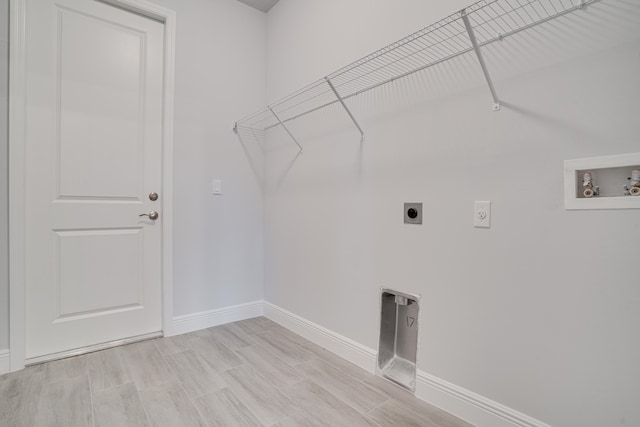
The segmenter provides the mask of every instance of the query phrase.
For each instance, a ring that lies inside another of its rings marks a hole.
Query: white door
[[[26,147],[25,205],[26,209],[26,362],[51,358],[70,351],[161,331],[161,257],[162,247],[161,177],[163,24],[93,0],[27,0]],[[152,211],[160,213],[156,221],[141,215]],[[154,202],[148,195],[153,192],[160,194]]]

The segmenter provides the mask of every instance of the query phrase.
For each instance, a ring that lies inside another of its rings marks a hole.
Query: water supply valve
[[[640,170],[633,170],[630,178],[626,178],[630,181],[628,185],[624,186],[625,194],[626,195],[636,196],[640,196]]]
[[[599,187],[594,185],[592,174],[588,172],[583,175],[583,194],[585,198],[590,198],[594,196],[599,196]]]

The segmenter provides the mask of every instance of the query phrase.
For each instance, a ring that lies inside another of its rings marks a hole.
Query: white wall
[[[8,300],[9,296],[8,289],[8,144],[8,109],[8,23],[8,1],[2,1],[0,5],[0,350],[9,348],[9,305]]]
[[[179,316],[262,299],[263,294],[262,223],[262,190],[247,160],[245,153],[232,131],[233,120],[265,102],[265,56],[266,18],[264,14],[234,0],[191,0],[187,2],[176,0],[155,0],[159,4],[175,10],[177,14],[174,158],[174,315]],[[212,196],[212,182],[214,178],[222,179],[224,196]]]
[[[306,150],[295,162],[295,147],[280,130],[271,130],[267,140],[265,215],[265,300],[372,348],[377,348],[380,286],[421,294],[419,369],[494,400],[554,426],[640,425],[640,338],[640,290],[637,265],[640,219],[639,211],[565,211],[563,205],[563,160],[640,151],[640,47],[640,5],[623,0],[610,0],[571,17],[517,37],[487,51],[487,59],[504,103],[502,112],[491,112],[491,99],[472,55],[350,102],[368,137],[361,146],[358,134],[338,106],[291,124]],[[282,0],[268,14],[267,83],[269,101],[278,98],[358,58],[463,7],[467,1]],[[473,200],[492,200],[492,229],[472,228]],[[402,224],[402,202],[424,201],[424,226]]]

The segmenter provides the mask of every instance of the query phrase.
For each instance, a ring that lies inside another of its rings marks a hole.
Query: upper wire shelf
[[[360,59],[236,122],[234,128],[239,137],[246,136],[260,140],[266,131],[277,126],[282,126],[302,152],[302,147],[287,127],[288,122],[329,106],[340,103],[355,125],[364,140],[364,133],[344,101],[360,94],[465,54],[475,51],[492,95],[494,110],[500,110],[500,102],[483,58],[481,48],[538,25],[583,8],[601,0],[481,0],[437,22]]]

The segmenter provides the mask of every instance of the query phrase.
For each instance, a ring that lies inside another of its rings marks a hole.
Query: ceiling
[[[239,1],[250,6],[255,8],[265,13],[269,11],[279,0],[237,0]]]

